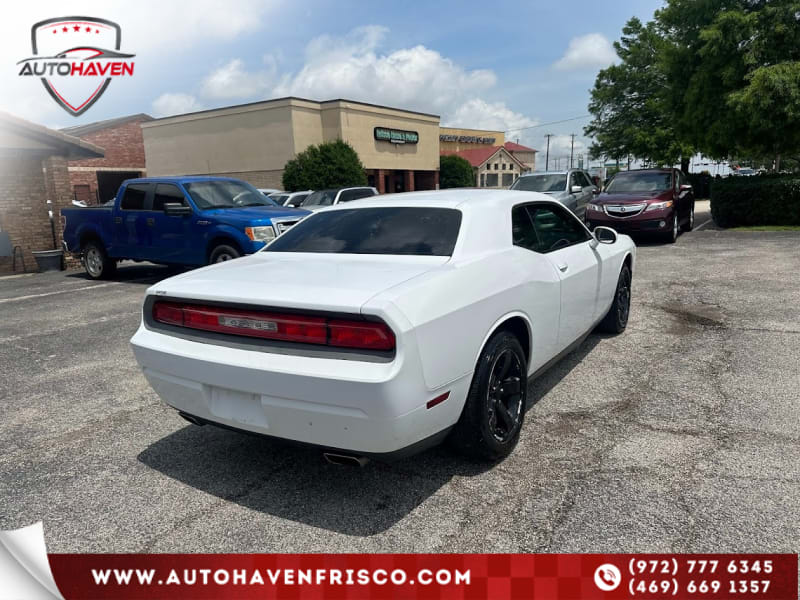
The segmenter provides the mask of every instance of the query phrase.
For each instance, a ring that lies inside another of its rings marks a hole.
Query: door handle
[[[564,263],[560,264],[558,264],[557,267],[561,272],[566,272],[568,269],[568,264]]]
[[[118,216],[114,218],[114,223],[119,224],[121,224],[123,220],[122,217],[121,217]]]
[[[154,218],[147,218],[146,222],[148,226],[154,226],[155,224]]]

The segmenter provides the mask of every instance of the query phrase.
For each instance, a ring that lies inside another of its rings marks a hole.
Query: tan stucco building
[[[319,102],[300,98],[289,97],[168,117],[142,123],[147,172],[149,176],[202,174],[225,175],[240,178],[262,188],[283,188],[281,178],[286,162],[311,145],[340,138],[353,146],[365,167],[369,183],[384,193],[438,188],[439,150],[439,116],[340,99]]]

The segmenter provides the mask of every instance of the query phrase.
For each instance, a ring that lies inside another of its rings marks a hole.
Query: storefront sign
[[[440,142],[449,142],[472,143],[487,144],[494,145],[496,138],[473,136],[445,134],[440,134]]]
[[[398,130],[380,127],[374,127],[374,137],[376,140],[402,144],[407,143],[416,144],[419,140],[419,133],[412,131]]]

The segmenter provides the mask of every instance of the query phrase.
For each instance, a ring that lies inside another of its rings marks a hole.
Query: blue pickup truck
[[[309,211],[279,206],[248,183],[232,178],[199,176],[130,179],[123,182],[114,201],[101,206],[67,208],[61,210],[64,250],[80,256],[89,277],[95,279],[108,278],[114,275],[118,261],[125,259],[175,265],[203,265],[233,259],[256,251],[307,215]]]

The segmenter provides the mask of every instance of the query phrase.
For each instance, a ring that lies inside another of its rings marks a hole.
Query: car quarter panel
[[[426,386],[433,390],[472,374],[480,351],[493,330],[507,318],[518,315],[525,319],[530,330],[530,374],[552,357],[556,348],[559,313],[559,283],[557,275],[544,257],[512,246],[506,250],[473,260],[456,262],[416,278],[372,298],[361,310],[366,313],[385,314],[394,306],[407,318],[413,329]]]

